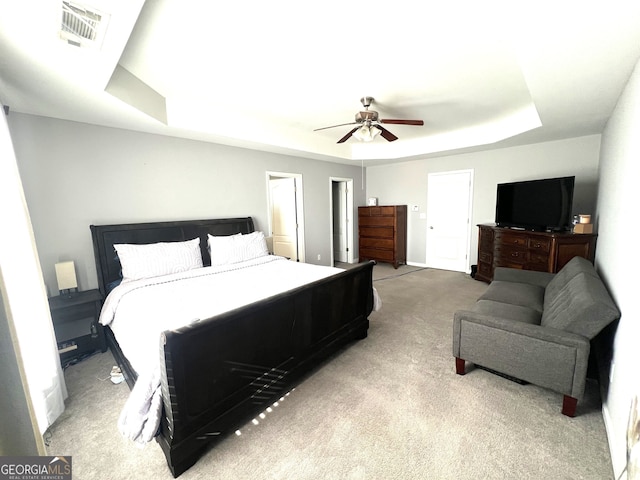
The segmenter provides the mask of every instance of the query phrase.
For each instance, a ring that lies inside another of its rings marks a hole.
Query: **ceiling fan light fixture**
[[[380,135],[389,142],[398,141],[398,137],[385,128],[382,124],[413,125],[420,126],[424,125],[423,120],[393,119],[378,119],[378,112],[368,109],[370,105],[373,101],[373,97],[363,97],[361,100],[365,110],[356,113],[354,122],[335,125],[314,129],[314,131],[322,130],[349,125],[357,125],[336,142],[341,145],[353,136],[359,141],[370,142]]]
[[[378,128],[372,127],[369,125],[364,125],[352,134],[357,140],[367,142],[373,141],[380,133],[380,131]]]

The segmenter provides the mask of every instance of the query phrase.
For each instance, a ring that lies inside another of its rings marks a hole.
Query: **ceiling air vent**
[[[93,11],[77,3],[73,3],[66,1],[62,1],[62,13],[60,37],[67,42],[72,45],[80,47],[100,47],[105,32],[108,16],[96,11]]]

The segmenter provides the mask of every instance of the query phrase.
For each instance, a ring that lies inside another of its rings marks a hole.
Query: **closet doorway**
[[[427,203],[426,266],[432,268],[455,271],[466,272],[470,270],[469,261],[473,175],[473,169],[429,174],[428,179]]]
[[[330,177],[330,218],[331,264],[335,266],[336,262],[349,263],[353,263],[353,244],[354,240],[353,225],[353,179],[334,177]]]
[[[269,229],[273,244],[273,253],[296,261],[305,262],[305,256],[303,202],[302,175],[298,174],[274,172],[267,172],[268,211]]]

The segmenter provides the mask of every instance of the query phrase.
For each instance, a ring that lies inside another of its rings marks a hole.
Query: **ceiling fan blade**
[[[343,143],[351,137],[354,132],[359,128],[361,127],[355,127],[337,142],[338,143]]]
[[[381,123],[389,124],[410,125],[423,126],[425,121],[421,120],[413,120],[393,119],[382,119],[378,121]]]
[[[351,125],[357,124],[357,122],[349,122],[351,123],[347,123],[329,126],[327,127],[323,127],[315,129],[312,131],[317,131],[327,129],[338,127],[342,126]]]
[[[377,128],[381,131],[381,136],[390,142],[394,141],[398,139],[399,138],[380,125],[373,125],[373,127]]]

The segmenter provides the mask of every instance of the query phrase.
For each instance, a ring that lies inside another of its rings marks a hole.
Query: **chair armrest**
[[[584,391],[590,346],[590,340],[580,335],[553,328],[525,323],[460,309],[454,314],[453,331],[453,353],[455,357],[469,361],[575,398],[580,399]]]
[[[589,348],[591,342],[587,338],[577,334],[553,328],[516,321],[490,315],[482,314],[467,310],[459,310],[454,313],[454,336],[462,321],[465,321],[485,326],[489,328],[494,328],[531,338],[577,348]]]
[[[554,278],[555,274],[546,272],[542,272],[527,270],[523,270],[505,267],[496,267],[494,270],[493,280],[531,284],[546,288],[549,282]]]

